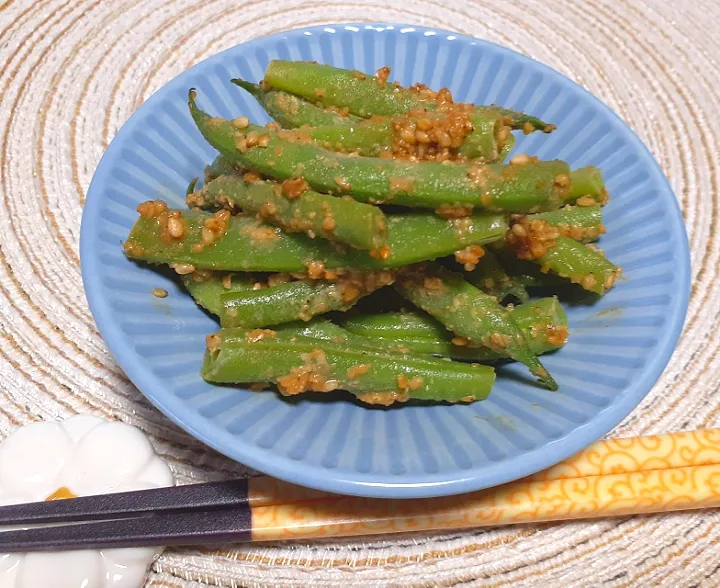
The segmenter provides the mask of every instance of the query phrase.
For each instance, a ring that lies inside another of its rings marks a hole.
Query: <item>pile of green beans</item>
[[[282,395],[347,391],[362,403],[385,405],[408,401],[462,403],[486,399],[495,381],[495,364],[519,360],[550,391],[558,386],[538,357],[564,346],[570,327],[557,294],[579,287],[599,297],[612,288],[621,271],[593,244],[603,235],[602,210],[608,199],[601,172],[592,166],[573,170],[563,161],[542,161],[521,153],[507,159],[514,145],[513,131],[550,133],[556,127],[536,117],[497,106],[455,103],[448,89],[435,92],[421,85],[406,88],[390,80],[388,67],[373,75],[309,62],[271,61],[260,84],[234,78],[237,91],[249,91],[274,121],[260,127],[241,114],[229,121],[200,110],[194,89],[189,91],[189,112],[200,133],[219,154],[187,188],[187,209],[170,209],[163,201],[148,201],[137,207],[140,215],[123,246],[129,259],[173,268],[196,303],[218,320],[221,329],[209,335],[201,376],[209,382],[274,385]]]

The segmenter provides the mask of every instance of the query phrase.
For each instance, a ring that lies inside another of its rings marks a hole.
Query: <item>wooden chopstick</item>
[[[255,478],[31,504],[0,507],[0,525],[95,521],[77,524],[0,532],[0,552],[190,544],[339,537],[425,530],[444,530],[503,524],[639,514],[720,506],[720,429],[598,442],[579,454],[537,475],[492,489],[464,495],[422,500],[377,500],[335,495],[304,488],[263,476]]]
[[[720,506],[720,464],[533,482],[522,480],[487,490],[464,495],[421,500],[382,500],[332,495],[328,499],[253,508],[247,505],[220,510],[165,513],[155,516],[0,532],[0,552],[17,552],[168,545],[193,545],[232,542],[349,537],[415,531],[454,530],[477,527],[678,511]]]

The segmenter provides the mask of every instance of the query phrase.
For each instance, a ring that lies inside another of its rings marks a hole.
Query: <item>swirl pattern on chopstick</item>
[[[272,506],[252,509],[252,541],[360,536],[415,531],[472,528],[487,526],[652,513],[720,506],[720,466],[706,465],[543,481],[518,481],[497,488],[458,497],[445,497],[420,501],[376,500],[348,497],[315,502]]]

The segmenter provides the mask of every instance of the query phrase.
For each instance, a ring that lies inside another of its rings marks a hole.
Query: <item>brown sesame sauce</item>
[[[480,245],[470,245],[454,253],[455,260],[459,263],[462,264],[465,270],[469,272],[474,270],[482,257],[484,256],[485,251]]]
[[[214,353],[218,351],[223,342],[222,337],[218,334],[212,334],[206,336],[206,347],[209,353]]]
[[[399,374],[396,379],[398,388],[401,392],[418,390],[423,386],[424,382],[423,378],[418,376],[408,379],[405,374]]]
[[[277,335],[276,331],[268,329],[253,329],[245,334],[247,341],[253,343],[261,341],[267,338],[275,338]]]
[[[287,199],[292,200],[298,198],[308,190],[309,190],[309,186],[304,178],[291,178],[282,182],[282,193]]]
[[[589,206],[593,206],[599,203],[597,201],[593,196],[585,195],[578,198],[575,203],[579,206],[585,207]]]
[[[400,193],[412,195],[414,186],[414,182],[413,178],[406,178],[399,177],[395,178],[390,178],[390,194],[392,195]]]
[[[353,366],[347,370],[347,376],[349,380],[354,380],[361,377],[367,373],[371,368],[371,364],[360,364]]]
[[[527,218],[523,216],[513,220],[505,238],[507,244],[513,249],[519,259],[530,260],[539,259],[548,253],[555,245],[557,238],[560,234],[558,228],[550,225],[544,220]]]
[[[335,184],[342,190],[348,192],[351,190],[351,186],[349,181],[348,179],[341,176],[336,176],[334,179]]]
[[[470,119],[472,105],[458,104],[449,104],[438,110],[428,111],[421,109],[414,109],[404,115],[391,118],[392,141],[390,149],[382,155],[398,159],[417,161],[463,161],[464,157],[458,152],[468,135],[473,131],[473,125]]]
[[[423,281],[423,286],[425,290],[432,291],[441,291],[445,289],[442,279],[437,277],[426,276]]]
[[[568,327],[563,325],[549,325],[546,330],[546,337],[549,344],[558,347],[564,346],[567,341],[569,334]]]
[[[279,229],[265,225],[258,225],[245,227],[242,232],[249,236],[255,243],[267,244],[275,242],[279,239]]]
[[[397,402],[407,402],[410,398],[410,394],[406,391],[390,391],[386,392],[374,392],[357,395],[356,398],[363,403],[384,406],[389,406]]]
[[[194,265],[187,263],[171,263],[170,267],[175,270],[176,273],[180,275],[188,275],[193,273],[196,269]]]
[[[536,156],[531,156],[524,153],[520,153],[515,155],[509,160],[509,164],[513,166],[517,166],[526,165],[538,162],[539,158]]]
[[[160,200],[156,200],[152,201],[147,201],[140,204],[136,210],[144,220],[148,220],[159,217],[162,214],[167,212],[168,208],[166,203]]]
[[[473,206],[468,204],[447,204],[440,207],[434,211],[439,216],[448,219],[460,219],[470,217],[473,211]]]
[[[302,355],[303,365],[291,369],[290,373],[279,378],[277,382],[278,390],[285,396],[296,395],[307,391],[324,392],[329,392],[337,389],[341,385],[338,380],[330,378],[331,368],[324,351],[320,349],[314,349],[309,353]]]
[[[600,235],[605,234],[606,230],[603,224],[592,227],[584,227],[576,225],[568,225],[562,224],[560,225],[556,225],[559,234],[573,239],[579,241],[592,241],[598,239]]]
[[[377,87],[384,88],[391,73],[391,69],[388,65],[380,68],[376,72],[376,78],[375,76]]]
[[[258,174],[254,172],[250,171],[248,171],[243,174],[243,181],[247,183],[256,183],[262,181],[262,177]]]

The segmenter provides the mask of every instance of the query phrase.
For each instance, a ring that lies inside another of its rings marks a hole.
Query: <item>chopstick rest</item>
[[[115,507],[117,503],[108,492],[145,490],[174,485],[174,480],[168,465],[155,453],[144,433],[132,426],[87,415],[78,415],[61,422],[45,422],[29,424],[14,431],[0,445],[0,504],[35,503],[30,509],[27,504],[0,508],[7,513],[2,524],[28,525],[40,522],[42,510],[63,504],[83,504],[78,500],[60,500],[73,497],[94,494],[93,500]],[[162,542],[146,548],[127,551],[94,551],[91,544],[87,550],[70,553],[15,553],[0,557],[0,585],[10,588],[53,586],[89,586],[107,588],[121,584],[129,587],[142,585],[149,566],[161,551]],[[0,543],[18,531],[0,532]],[[20,551],[13,544],[11,549],[0,549],[0,553]],[[54,527],[63,530],[71,527]]]

